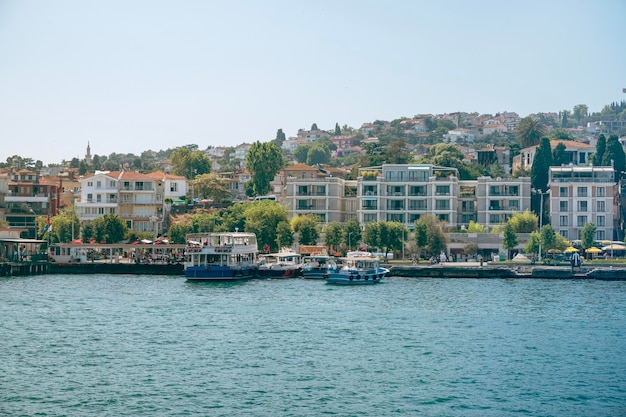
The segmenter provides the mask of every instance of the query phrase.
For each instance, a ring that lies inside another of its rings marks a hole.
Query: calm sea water
[[[0,279],[0,416],[384,416],[407,415],[442,416],[626,416],[626,282],[525,280],[446,280],[391,277],[381,286],[334,287],[317,280],[257,280],[239,283],[187,283],[183,278],[152,276],[68,276],[58,275]]]

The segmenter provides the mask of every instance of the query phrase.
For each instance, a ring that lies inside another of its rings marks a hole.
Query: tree
[[[321,218],[315,215],[305,215],[303,216],[298,216],[293,218],[291,222],[291,227],[293,231],[299,235],[299,243],[302,245],[316,245],[319,238],[318,224]]]
[[[570,113],[568,110],[563,110],[561,113],[561,128],[568,128],[568,124],[569,124],[568,120]]]
[[[580,105],[575,105],[572,112],[572,117],[576,119],[578,123],[579,127],[581,125],[582,121],[588,114],[588,106],[584,104],[578,104]]]
[[[274,201],[268,200],[261,200],[250,204],[245,211],[245,231],[257,234],[257,240],[259,247],[269,246],[270,250],[279,249],[278,234],[277,235],[278,225],[282,222],[288,222],[287,212],[286,208]]]
[[[125,221],[117,214],[108,214],[95,219],[93,223],[94,228],[99,231],[95,234],[101,239],[95,239],[99,242],[103,242],[109,244],[118,243],[124,239],[129,229]]]
[[[191,233],[204,233],[213,232],[217,231],[219,224],[219,215],[212,213],[199,213],[201,214],[196,214],[191,217],[190,221]]]
[[[168,238],[171,244],[186,244],[186,238],[187,234],[191,233],[191,227],[189,223],[180,222],[173,224],[168,228]]]
[[[216,202],[220,202],[232,195],[228,188],[228,180],[219,177],[214,173],[210,173],[208,174],[203,174],[196,177],[193,181],[193,185],[196,195],[201,198],[210,199]]]
[[[245,165],[251,175],[251,183],[253,191],[258,195],[263,195],[268,193],[271,188],[270,183],[278,172],[285,166],[285,163],[280,149],[274,144],[267,142],[264,143],[257,141],[251,147],[247,155]]]
[[[555,166],[559,166],[570,163],[569,154],[566,152],[566,147],[563,142],[559,142],[552,152],[552,164]]]
[[[545,127],[539,119],[529,116],[529,117],[522,118],[515,131],[515,135],[523,148],[539,144],[541,138],[545,135],[546,131]]]
[[[330,156],[330,151],[326,146],[319,144],[315,143],[310,148],[307,156],[306,163],[309,165],[323,164],[327,164],[330,160],[331,154]]]
[[[306,163],[309,151],[311,148],[312,144],[310,143],[304,143],[299,145],[298,145],[294,151],[293,156],[296,161],[300,163]]]
[[[404,242],[402,238],[404,232],[404,236],[409,236],[405,226],[399,223],[395,222],[380,221],[366,224],[363,235],[367,245],[381,249],[386,259],[389,251],[400,251]]]
[[[338,123],[336,123],[335,127],[334,136],[340,136],[341,134],[341,129]]]
[[[516,233],[531,233],[538,229],[538,219],[537,215],[527,210],[523,212],[516,213],[508,220],[507,225],[510,225],[513,232]]]
[[[468,226],[467,231],[469,233],[486,233],[487,229],[484,225],[478,223],[471,220]]]
[[[545,192],[548,188],[549,174],[549,168],[552,163],[552,155],[549,138],[545,137],[541,139],[541,143],[536,150],[531,169],[531,183],[532,187]]]
[[[518,244],[517,235],[509,220],[505,226],[503,230],[503,246],[507,251],[507,259],[510,259],[510,254],[511,250],[515,248]]]
[[[402,138],[400,138],[395,140],[388,144],[385,153],[385,157],[386,163],[391,164],[407,164],[413,159],[409,150],[407,142]]]
[[[596,151],[594,155],[592,157],[592,164],[595,166],[601,166],[606,150],[606,137],[602,134],[600,134],[597,141],[596,146]]]
[[[171,152],[170,161],[173,167],[172,171],[174,174],[184,176],[188,179],[194,179],[198,175],[210,173],[211,169],[211,163],[207,155],[203,152],[190,150],[189,147],[180,147]]]
[[[357,247],[362,238],[362,231],[359,223],[357,219],[352,219],[345,223],[343,230],[343,241],[349,252],[353,247]]]
[[[416,235],[416,243],[419,248],[424,248],[429,255],[437,255],[442,252],[446,252],[447,246],[447,238],[444,232],[444,223],[439,220],[434,214],[428,214],[420,217],[418,221],[415,223]],[[424,228],[426,232],[426,245],[424,245]]]
[[[291,247],[294,242],[294,238],[290,224],[286,221],[282,221],[277,225],[276,236],[276,240],[279,248],[286,247]]]
[[[333,222],[325,226],[324,231],[324,244],[333,251],[337,251],[342,241],[343,229],[339,222]]]
[[[584,225],[581,231],[581,242],[583,249],[587,250],[593,246],[595,241],[595,235],[597,227],[594,223],[589,222]]]
[[[278,129],[277,132],[275,139],[271,142],[279,148],[281,148],[286,139],[286,137],[282,129]]]
[[[606,151],[603,157],[602,162],[602,166],[613,166],[615,173],[615,180],[618,181],[626,168],[626,155],[622,146],[620,143],[617,135],[611,135],[608,139],[606,145]]]
[[[317,124],[315,123],[313,123],[310,130],[313,131],[315,131],[319,130]]]

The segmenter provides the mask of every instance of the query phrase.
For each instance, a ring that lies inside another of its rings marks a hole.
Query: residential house
[[[585,143],[575,141],[559,140],[551,140],[550,144],[552,151],[560,142],[565,145],[568,156],[569,163],[573,165],[585,165],[590,161],[590,156],[596,152],[595,146]],[[527,170],[531,169],[538,144],[521,150],[520,153],[513,158],[513,171],[521,168]]]

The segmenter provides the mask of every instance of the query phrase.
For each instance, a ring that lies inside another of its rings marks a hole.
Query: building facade
[[[566,166],[564,167],[550,167],[549,174],[550,223],[557,232],[568,240],[579,240],[584,226],[589,222],[596,224],[596,240],[614,240],[619,221],[618,210],[618,188],[613,167],[575,166]]]

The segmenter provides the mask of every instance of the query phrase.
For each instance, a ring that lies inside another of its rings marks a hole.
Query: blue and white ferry
[[[239,232],[215,232],[213,233],[204,233],[188,234],[186,238],[187,243],[185,253],[184,273],[187,280],[205,281],[220,280],[236,280],[252,278],[255,274],[257,263],[258,247],[255,233]]]

